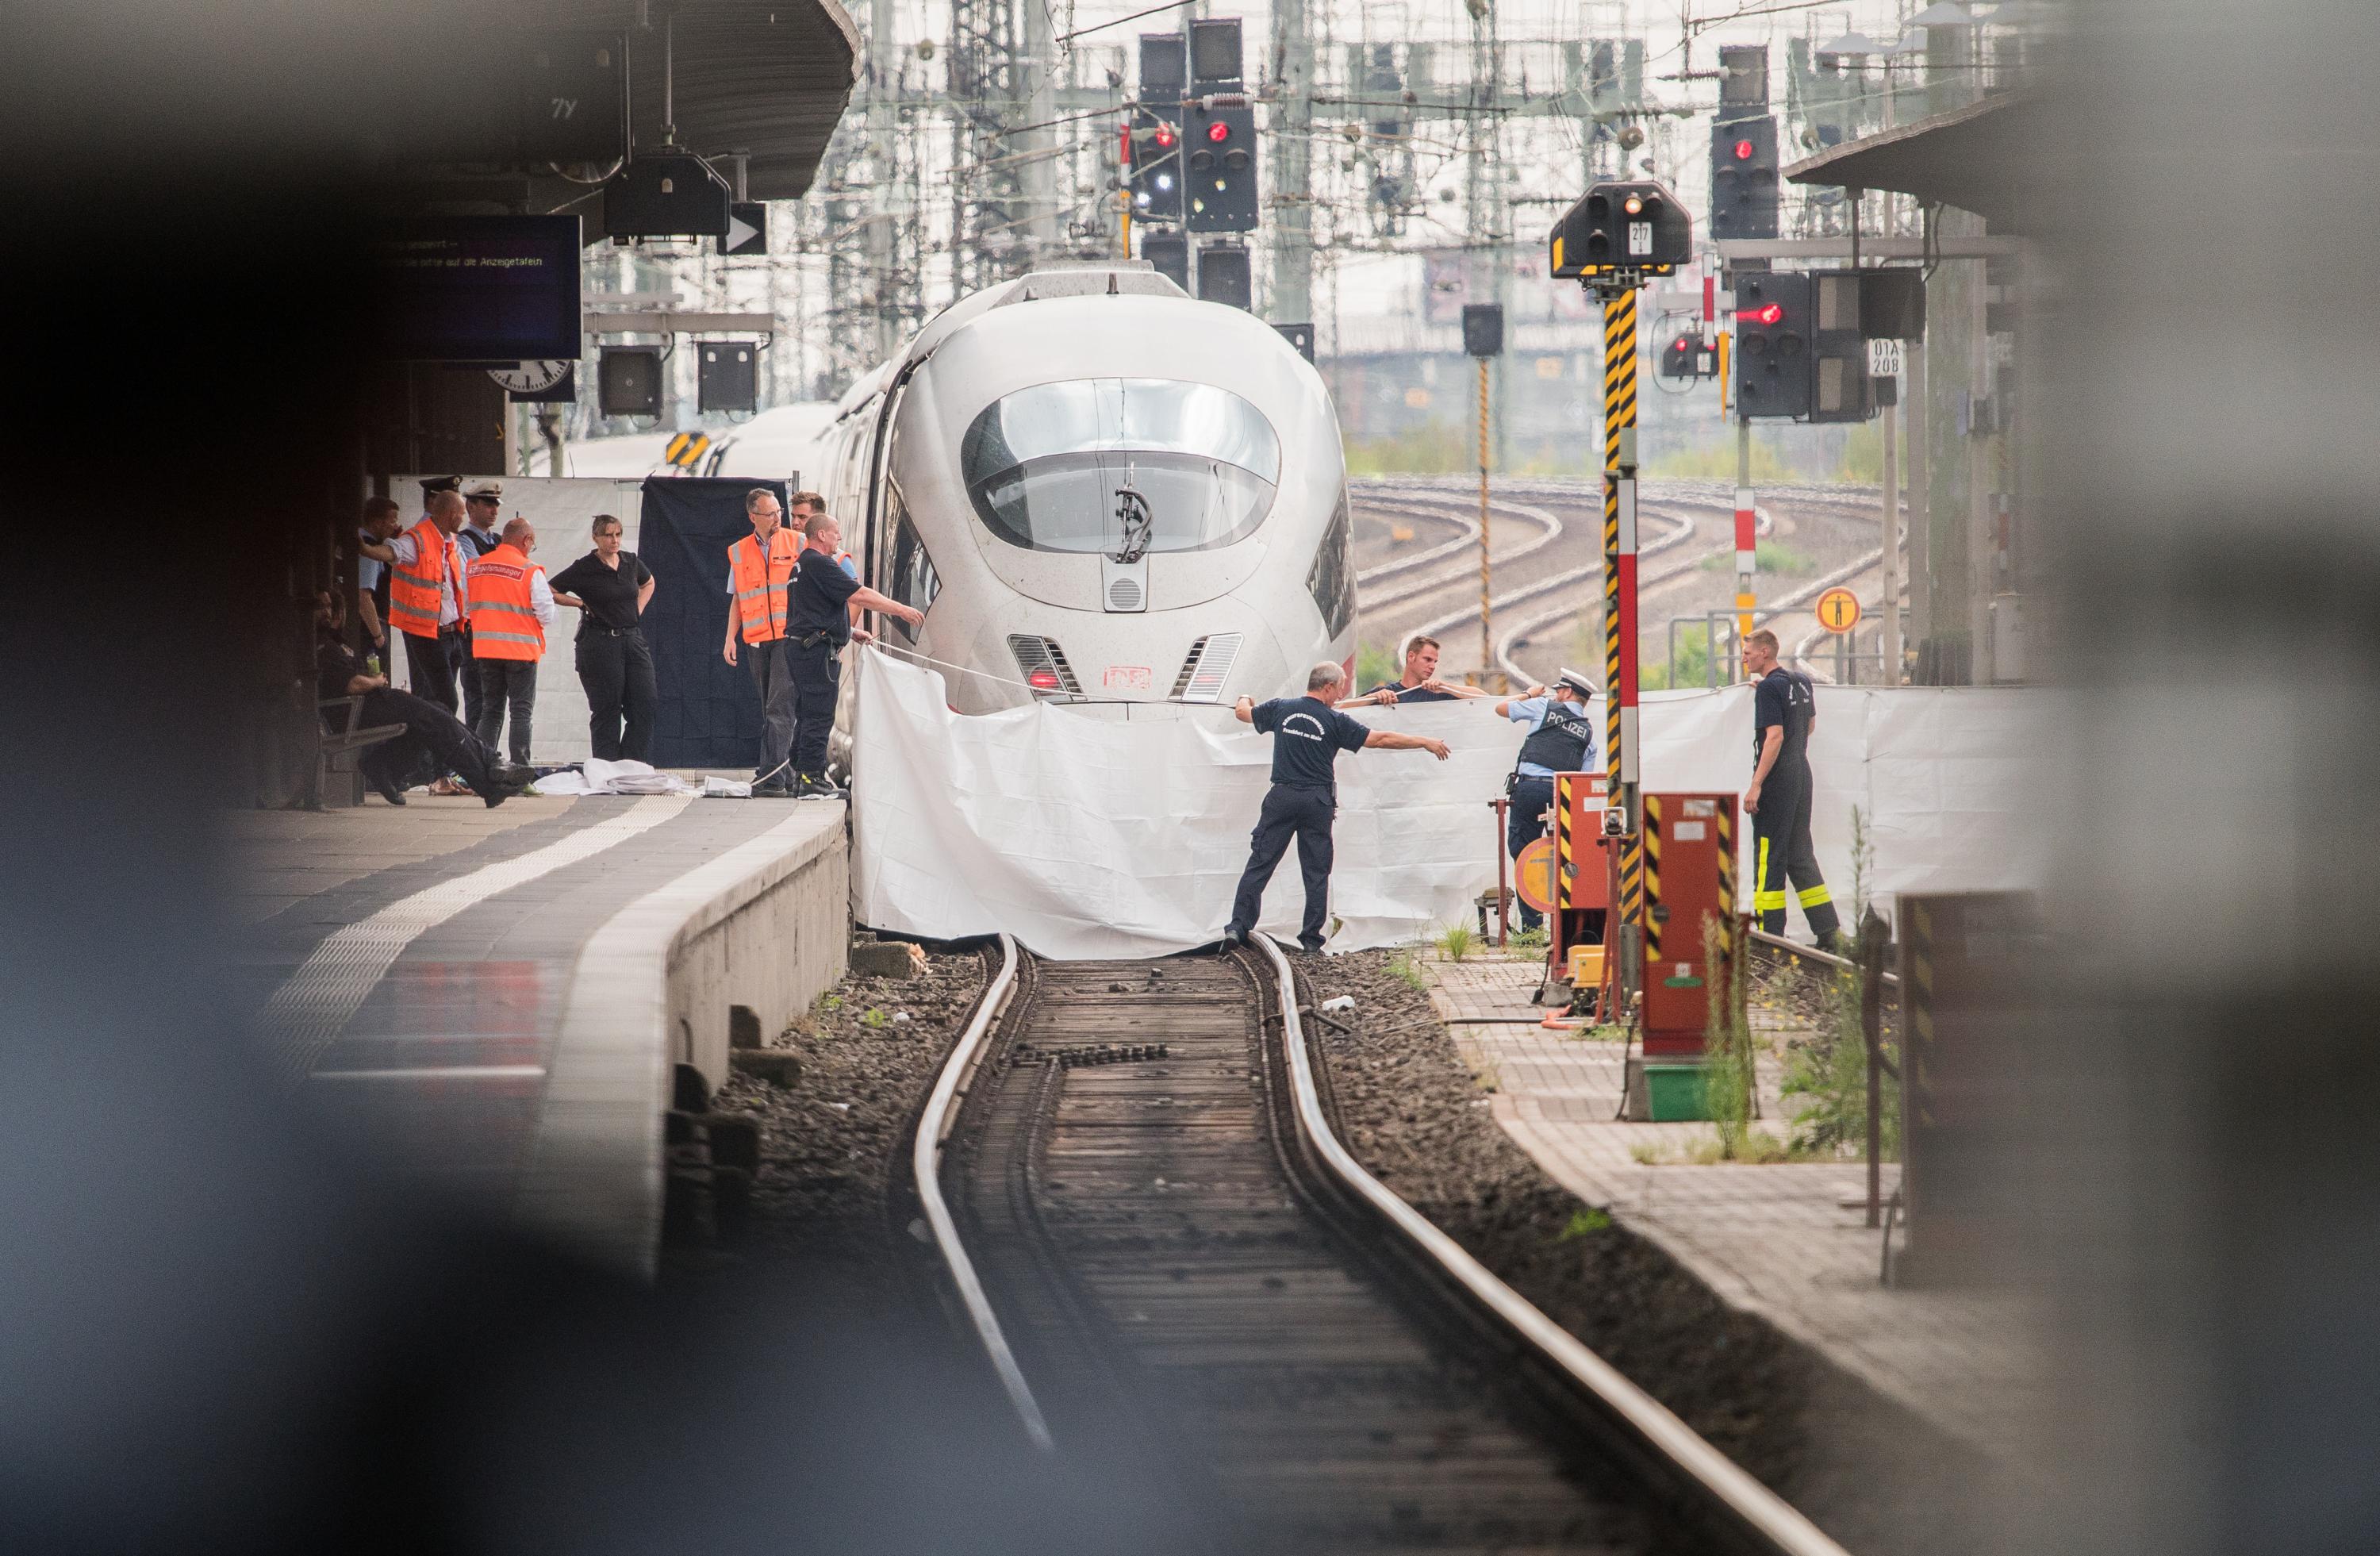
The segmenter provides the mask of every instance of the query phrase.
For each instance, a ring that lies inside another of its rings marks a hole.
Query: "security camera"
[[[1628,835],[1628,817],[1624,808],[1614,807],[1602,810],[1602,836],[1609,838],[1621,838]]]

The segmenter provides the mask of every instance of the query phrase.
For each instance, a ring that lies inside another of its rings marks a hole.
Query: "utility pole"
[[[1910,343],[1905,359],[1902,415],[1907,446],[1910,635],[1922,653],[1933,632],[1931,602],[1931,487],[1930,483],[1927,347],[1923,336]]]
[[[1050,122],[1056,117],[1053,77],[1055,57],[1050,8],[1045,0],[1022,0],[1023,39],[1019,59],[1023,102],[1019,106],[1027,128],[1014,139],[1014,150],[1019,156],[1026,268],[1061,251],[1063,233],[1058,191],[1055,130]]]
[[[863,244],[868,271],[867,292],[872,303],[872,361],[887,360],[897,344],[892,293],[893,181],[895,115],[892,94],[899,66],[895,55],[896,13],[893,0],[870,0],[866,121],[869,164],[868,228]]]
[[[1307,0],[1274,0],[1272,14],[1274,77],[1268,151],[1274,182],[1269,215],[1273,245],[1269,312],[1275,322],[1312,322],[1312,214],[1314,204],[1310,170],[1314,49]]]
[[[1484,354],[1477,357],[1478,510],[1480,572],[1480,659],[1479,686],[1492,687],[1493,657],[1491,614],[1489,471],[1490,434],[1490,358]]]
[[[1881,617],[1878,640],[1882,685],[1898,686],[1900,680],[1900,497],[1897,465],[1896,408],[1887,408],[1876,420],[1881,446]]]

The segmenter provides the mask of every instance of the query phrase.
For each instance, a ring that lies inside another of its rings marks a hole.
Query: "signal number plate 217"
[[[1653,224],[1649,222],[1630,222],[1628,225],[1627,250],[1630,257],[1649,257],[1653,252]]]

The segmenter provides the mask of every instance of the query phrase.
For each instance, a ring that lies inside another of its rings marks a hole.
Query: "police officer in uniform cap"
[[[1531,726],[1508,781],[1508,850],[1515,860],[1529,843],[1543,835],[1545,813],[1555,804],[1555,775],[1585,771],[1594,749],[1594,726],[1586,708],[1594,687],[1582,673],[1563,668],[1553,685],[1531,687],[1524,698],[1498,702],[1496,714]],[[1542,924],[1542,916],[1524,901],[1520,906],[1523,930],[1535,930]]]
[[[1755,773],[1743,795],[1743,806],[1753,818],[1755,858],[1755,906],[1762,930],[1779,935],[1785,929],[1787,887],[1790,880],[1818,945],[1832,949],[1840,939],[1839,917],[1815,853],[1810,832],[1814,782],[1806,754],[1808,735],[1815,723],[1815,699],[1810,678],[1778,665],[1779,642],[1774,633],[1764,629],[1744,639],[1743,660],[1747,675],[1755,682]]]

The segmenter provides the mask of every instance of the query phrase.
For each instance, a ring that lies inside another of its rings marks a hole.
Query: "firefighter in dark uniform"
[[[1252,836],[1250,858],[1236,889],[1232,916],[1221,940],[1226,949],[1244,944],[1256,927],[1263,893],[1293,837],[1297,841],[1305,900],[1299,944],[1308,953],[1321,950],[1327,928],[1328,884],[1334,857],[1331,831],[1336,808],[1334,766],[1339,751],[1366,748],[1426,750],[1444,761],[1451,752],[1441,739],[1370,729],[1336,709],[1345,686],[1341,666],[1325,661],[1310,669],[1305,695],[1257,703],[1245,695],[1236,699],[1234,717],[1274,737],[1271,781]]]
[[[1563,669],[1553,685],[1532,687],[1524,698],[1496,703],[1497,715],[1531,725],[1508,782],[1508,850],[1513,858],[1545,832],[1545,814],[1555,804],[1555,775],[1584,771],[1594,748],[1594,728],[1586,705],[1594,688],[1580,672]],[[1524,902],[1521,904],[1521,924],[1525,931],[1541,927],[1542,916]]]
[[[1805,749],[1815,717],[1811,679],[1778,665],[1779,641],[1773,633],[1763,629],[1745,638],[1743,654],[1746,675],[1755,683],[1755,771],[1742,800],[1754,821],[1755,906],[1760,929],[1779,935],[1785,929],[1788,883],[1797,895],[1816,942],[1823,948],[1833,948],[1840,940],[1840,919],[1816,858],[1810,831],[1814,784]]]
[[[922,624],[923,613],[864,586],[836,560],[842,538],[838,522],[822,512],[812,514],[803,526],[807,542],[787,589],[785,621],[786,658],[793,680],[795,725],[790,759],[795,776],[793,793],[796,798],[837,798],[844,793],[826,779],[828,751],[839,692],[840,652],[846,642],[873,640],[871,633],[852,625],[847,609],[851,605],[889,614],[915,626]]]

